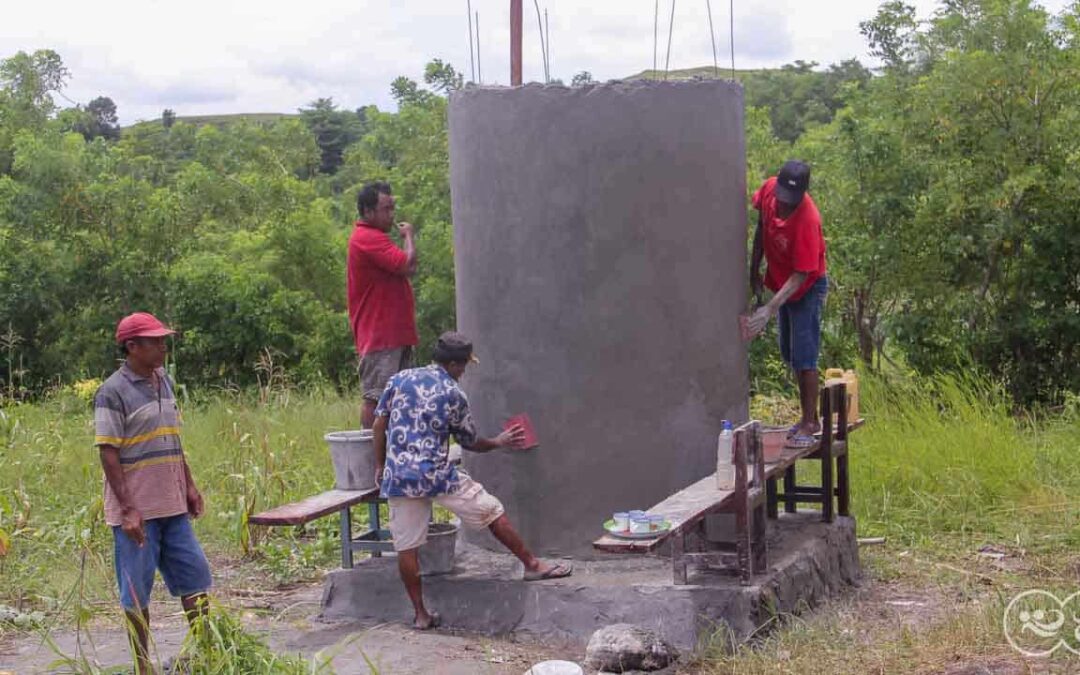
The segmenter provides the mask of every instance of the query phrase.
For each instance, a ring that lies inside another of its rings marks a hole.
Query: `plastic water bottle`
[[[733,430],[732,423],[728,420],[722,420],[722,430],[718,438],[717,455],[717,488],[721,490],[735,490],[735,468],[733,464]]]

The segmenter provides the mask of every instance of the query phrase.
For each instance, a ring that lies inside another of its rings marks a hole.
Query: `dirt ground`
[[[381,674],[518,675],[534,663],[551,658],[581,659],[584,655],[530,643],[455,634],[446,631],[421,633],[408,628],[406,622],[373,626],[350,623],[325,623],[316,618],[323,585],[316,583],[275,591],[258,592],[234,590],[223,590],[216,597],[239,614],[249,629],[264,635],[275,651],[313,656],[318,653],[332,657],[333,671],[340,675],[370,674],[365,657],[371,661]],[[71,629],[54,633],[53,638],[62,654],[73,655],[80,649],[101,666],[119,666],[129,662],[127,640],[117,620],[99,620],[85,633],[78,636]],[[23,634],[0,641],[0,673],[45,673],[58,655],[36,635]],[[156,655],[161,661],[177,653],[187,630],[177,602],[155,600],[150,612]]]
[[[272,648],[280,652],[330,657],[335,674],[346,675],[371,673],[367,660],[375,665],[379,674],[494,675],[521,675],[533,664],[550,658],[581,662],[584,649],[563,645],[541,644],[524,639],[502,639],[440,631],[420,633],[409,629],[404,616],[400,622],[375,626],[352,623],[326,623],[317,618],[323,584],[314,582],[270,590],[258,590],[257,580],[231,574],[240,570],[223,566],[217,569],[226,571],[214,597],[240,616],[249,629],[264,635]],[[806,626],[836,623],[851,626],[857,641],[869,647],[876,642],[945,621],[966,603],[948,584],[934,585],[908,578],[881,580],[868,573],[859,587],[800,619]],[[118,666],[128,663],[128,646],[117,616],[99,619],[81,636],[68,629],[52,634],[59,651],[72,656],[80,649],[102,666]],[[0,639],[0,673],[46,673],[57,655],[34,634],[10,634]],[[957,675],[1063,672],[1052,668],[1045,670],[1013,653],[996,651],[979,658],[960,658],[939,672]],[[161,661],[177,653],[186,631],[178,603],[166,598],[155,599],[151,612],[156,653]],[[680,673],[717,673],[708,663],[690,663],[679,668]]]

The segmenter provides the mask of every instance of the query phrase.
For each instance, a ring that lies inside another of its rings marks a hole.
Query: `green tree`
[[[99,137],[108,140],[117,140],[120,136],[120,127],[118,122],[117,109],[115,104],[110,97],[97,97],[89,102],[85,108],[85,113],[73,129],[81,134],[89,141]]]
[[[362,135],[364,130],[362,118],[350,112],[339,110],[330,98],[320,98],[300,110],[301,117],[314,136],[322,154],[319,172],[330,175],[336,173],[342,162],[345,149]]]
[[[455,70],[453,66],[436,58],[425,66],[424,81],[436,91],[446,95],[453,91],[460,89],[463,85],[463,75]]]
[[[10,171],[12,156],[12,148],[16,135],[23,130],[36,131],[42,129],[55,110],[53,95],[61,91],[69,78],[69,72],[58,54],[51,50],[38,50],[31,54],[20,52],[9,58],[0,61],[0,174]]]
[[[571,86],[574,87],[584,86],[594,82],[592,75],[589,71],[580,71],[572,77]]]

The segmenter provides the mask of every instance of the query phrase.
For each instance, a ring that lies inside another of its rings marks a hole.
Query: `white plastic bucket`
[[[584,671],[578,664],[563,660],[550,660],[533,665],[524,675],[584,675]]]
[[[375,488],[375,457],[371,430],[329,432],[323,438],[329,446],[335,474],[335,488],[342,490],[369,490]]]

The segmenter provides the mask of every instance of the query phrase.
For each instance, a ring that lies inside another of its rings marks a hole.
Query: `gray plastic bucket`
[[[452,572],[454,567],[456,540],[459,528],[455,525],[444,523],[431,523],[428,527],[428,535],[427,542],[419,548],[419,561],[422,575],[433,575],[446,574]]]
[[[344,431],[327,433],[324,437],[329,446],[335,474],[335,488],[342,490],[369,490],[375,488],[375,458],[371,430],[362,430],[358,431]]]

